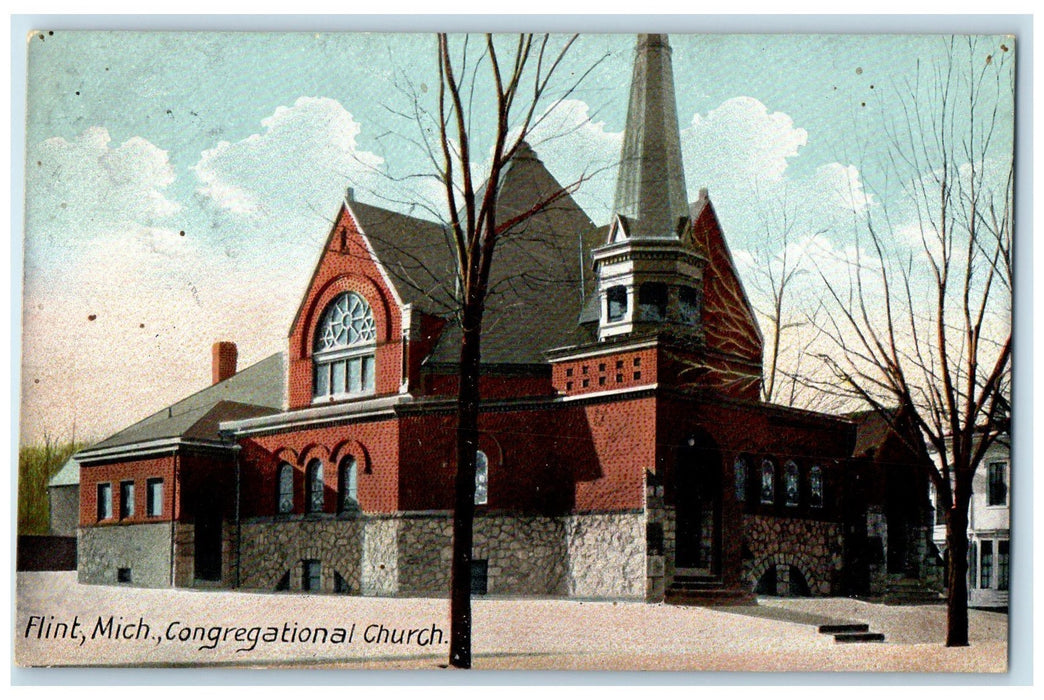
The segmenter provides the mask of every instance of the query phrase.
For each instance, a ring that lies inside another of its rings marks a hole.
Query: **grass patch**
[[[43,445],[31,445],[21,446],[19,450],[18,495],[18,534],[22,535],[45,534],[49,533],[49,502],[47,487],[49,479],[59,471],[72,454],[85,447],[85,443],[68,441],[60,442],[47,438]]]

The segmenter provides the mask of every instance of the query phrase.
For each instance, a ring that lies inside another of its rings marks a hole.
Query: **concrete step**
[[[865,632],[851,632],[849,633],[841,633],[833,635],[836,643],[870,643],[875,642],[879,643],[885,641],[885,635],[881,633]]]
[[[818,632],[825,634],[854,633],[869,632],[869,624],[863,624],[853,623],[851,624],[826,624],[818,626]]]

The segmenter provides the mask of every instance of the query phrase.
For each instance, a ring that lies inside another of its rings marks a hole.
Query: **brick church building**
[[[505,236],[494,264],[485,325],[472,589],[479,593],[684,602],[747,601],[754,592],[783,595],[880,594],[900,579],[924,580],[936,563],[930,547],[927,477],[921,457],[890,454],[887,468],[875,462],[875,444],[889,437],[869,421],[770,405],[760,400],[763,340],[707,191],[690,203],[685,188],[669,44],[664,35],[640,36],[611,224],[597,228],[568,195]],[[214,384],[81,452],[79,579],[86,583],[304,591],[376,596],[446,594],[449,588],[456,382],[460,334],[454,320],[454,255],[444,226],[357,201],[349,188],[289,330],[286,351],[237,372],[235,345],[223,342],[213,346]],[[562,188],[531,148],[523,145],[504,174],[500,204],[503,217],[528,210]]]

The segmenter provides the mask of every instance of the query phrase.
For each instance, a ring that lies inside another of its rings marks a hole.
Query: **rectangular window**
[[[1007,540],[998,541],[997,554],[997,586],[998,590],[1006,591],[1009,589],[1010,567],[1010,542]]]
[[[163,479],[159,478],[147,479],[147,511],[146,515],[149,517],[159,517],[162,515],[163,491]]]
[[[484,559],[477,559],[472,561],[471,566],[471,593],[475,595],[485,595],[488,591],[488,560]]]
[[[1005,473],[1007,464],[1004,462],[993,462],[988,465],[988,473],[987,471],[988,485],[987,494],[989,506],[1002,506],[1007,505],[1007,487]]]
[[[362,390],[368,392],[374,389],[374,356],[366,356],[362,358]]]
[[[117,583],[132,583],[132,577],[131,568],[117,568]]]
[[[320,590],[321,576],[321,565],[319,560],[304,560],[302,570],[302,590],[309,592],[316,592]]]
[[[980,588],[984,589],[988,589],[992,587],[993,556],[993,542],[989,540],[985,540],[981,542],[980,571]]]
[[[345,382],[346,368],[344,360],[336,361],[331,364],[331,383],[330,394],[341,394],[345,392]]]
[[[315,382],[314,395],[317,397],[325,397],[330,394],[329,371],[329,365],[320,364],[316,366],[315,375]]]
[[[133,517],[135,511],[134,494],[134,481],[123,481],[120,486],[120,518],[123,519]]]
[[[97,518],[99,521],[112,518],[112,488],[110,483],[101,483],[97,485]]]

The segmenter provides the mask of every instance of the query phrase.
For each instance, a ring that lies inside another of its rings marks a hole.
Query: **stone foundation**
[[[150,588],[171,587],[171,523],[160,523],[81,528],[78,532],[78,579],[80,583],[113,585],[120,584]],[[122,582],[118,580],[121,568],[131,580]]]
[[[449,512],[317,519],[256,520],[242,523],[239,564],[241,589],[301,591],[303,584],[305,559],[321,562],[321,592],[335,592],[335,573],[345,584],[341,592],[374,596],[407,595],[448,595],[450,580],[452,520]],[[485,563],[488,595],[564,596],[639,599],[645,598],[646,574],[644,513],[589,514],[560,517],[484,514],[475,518],[473,560]]]
[[[764,574],[775,575],[778,594],[785,595],[792,593],[788,567],[796,567],[806,579],[811,595],[834,595],[840,590],[842,562],[842,531],[838,523],[757,515],[744,515],[744,529],[747,547],[753,557],[744,561],[744,578],[753,590]]]

